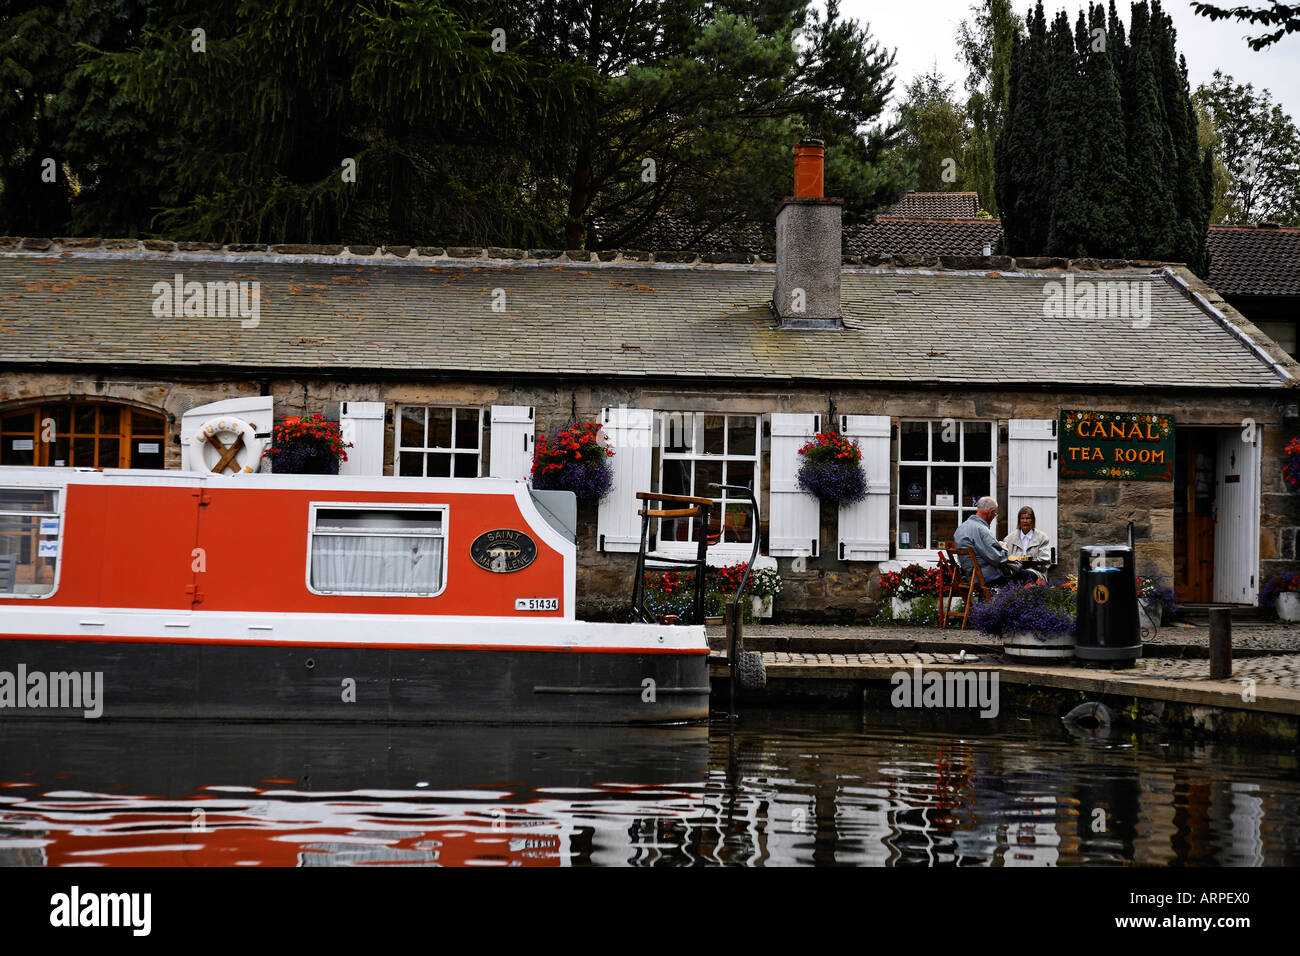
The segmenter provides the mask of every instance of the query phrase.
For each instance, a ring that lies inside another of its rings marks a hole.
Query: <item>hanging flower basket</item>
[[[272,459],[272,472],[286,474],[338,474],[341,461],[347,461],[346,449],[353,444],[343,442],[339,424],[326,419],[318,413],[311,418],[289,417],[274,427],[272,438],[273,446],[265,452]]]
[[[1283,477],[1291,491],[1300,491],[1300,438],[1293,438],[1284,449],[1286,456],[1283,466]]]
[[[540,490],[563,490],[573,492],[579,499],[599,501],[607,495],[613,483],[613,472],[608,458],[614,455],[614,451],[602,436],[599,422],[579,422],[564,427],[552,437],[542,435],[536,440],[532,470],[533,488]]]
[[[852,442],[836,431],[820,432],[799,450],[802,463],[797,474],[797,484],[800,489],[831,505],[842,506],[862,500],[866,495],[867,488],[866,477],[861,466],[861,450],[856,442]]]

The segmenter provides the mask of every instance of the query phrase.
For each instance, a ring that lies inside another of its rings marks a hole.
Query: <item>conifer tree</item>
[[[1111,0],[1108,17],[1100,5],[1092,5],[1071,30],[1066,14],[1059,14],[1048,31],[1040,0],[1013,55],[1011,105],[997,153],[997,181],[1007,250],[1010,254],[1141,258],[1184,262],[1202,275],[1207,271],[1206,236],[1213,189],[1208,153],[1201,151],[1184,61],[1177,55],[1175,30],[1158,0],[1134,2],[1128,30],[1119,20]]]

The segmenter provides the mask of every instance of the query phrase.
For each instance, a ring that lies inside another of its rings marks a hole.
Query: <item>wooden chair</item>
[[[991,598],[973,549],[969,548],[960,549],[950,547],[939,551],[941,573],[940,584],[941,626],[946,628],[950,619],[960,617],[961,629],[965,629],[974,594],[977,587],[983,601]],[[971,560],[971,572],[969,577],[964,577],[959,557],[964,555]],[[963,596],[962,610],[955,614],[951,609],[951,602],[954,596]],[[964,587],[965,595],[959,595]]]
[[[711,510],[715,502],[709,498],[640,492],[634,497],[646,505],[637,511],[641,521],[640,544],[637,558],[632,598],[633,616],[644,623],[658,623],[655,615],[645,607],[645,575],[648,568],[659,570],[682,566],[690,568],[694,573],[693,600],[689,623],[700,624],[704,619],[704,581]],[[647,555],[651,520],[689,518],[695,525],[697,552],[695,558],[678,558],[659,556],[652,559]],[[651,508],[651,502],[664,502],[685,506],[677,508]]]

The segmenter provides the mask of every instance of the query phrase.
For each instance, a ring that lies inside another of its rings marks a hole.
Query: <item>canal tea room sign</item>
[[[1063,411],[1060,418],[1059,441],[1059,476],[1063,478],[1083,478],[1154,481],[1171,481],[1173,476],[1174,450],[1174,422],[1172,416],[1138,412]]]

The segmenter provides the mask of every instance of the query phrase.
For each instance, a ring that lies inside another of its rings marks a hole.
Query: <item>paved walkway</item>
[[[878,642],[932,644],[937,642],[970,648],[997,648],[1001,640],[972,630],[940,629],[936,627],[800,625],[746,625],[745,632],[746,645],[762,651],[774,650],[808,651],[825,649],[834,654],[834,642],[843,641],[856,653],[872,649],[865,642]],[[1300,653],[1300,624],[1262,623],[1234,623],[1232,637],[1233,649],[1272,654]],[[1164,645],[1189,645],[1208,648],[1209,627],[1178,624],[1162,627],[1149,643]],[[710,638],[717,647],[725,632],[719,627],[709,629]]]
[[[1128,694],[1138,697],[1300,715],[1300,654],[1273,655],[1234,661],[1232,678],[1217,680],[1209,678],[1207,660],[1145,659],[1132,668],[1121,670],[1084,667],[1072,662],[1055,665],[1033,665],[1007,661],[998,653],[968,653],[965,658],[946,653],[823,653],[765,652],[761,654],[769,680],[796,679],[884,680],[920,665],[923,669],[997,669],[1003,681],[1016,684],[1074,689],[1091,692]],[[724,656],[715,650],[710,669],[716,677],[727,673]],[[1256,700],[1245,702],[1243,680],[1254,679]]]
[[[1233,679],[1240,680],[1250,678],[1260,683],[1295,688],[1300,688],[1300,654],[1283,654],[1241,659],[1233,661]],[[1208,662],[1203,660],[1183,660],[1167,658],[1161,659],[1153,658],[1139,661],[1141,670],[1149,676],[1165,680],[1207,680]]]

